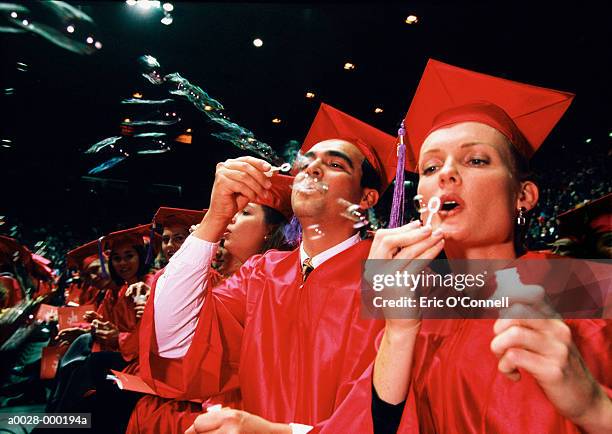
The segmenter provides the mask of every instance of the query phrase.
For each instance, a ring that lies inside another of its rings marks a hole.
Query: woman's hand
[[[604,391],[591,375],[573,341],[570,328],[561,319],[498,319],[494,326],[495,337],[491,343],[491,349],[499,358],[498,370],[514,381],[519,381],[521,376],[520,368],[533,376],[558,411],[587,432],[612,432],[612,403]]]
[[[85,311],[87,312],[83,315],[83,319],[88,322],[91,322],[95,320],[99,320],[99,321],[103,320],[103,317],[95,311]]]
[[[119,330],[114,324],[109,321],[94,320],[92,324],[94,331],[94,338],[100,342],[104,344],[114,348],[118,347]]]
[[[134,298],[140,296],[144,296],[147,298],[149,297],[151,289],[146,283],[142,282],[138,282],[133,284],[129,285],[125,293],[125,297],[132,297]]]
[[[67,328],[60,330],[55,339],[61,346],[65,345],[69,345],[78,337],[89,332],[91,329],[85,329],[77,327],[70,327],[72,328]]]
[[[442,231],[432,232],[431,226],[423,227],[420,221],[415,221],[398,228],[378,230],[375,234],[366,265],[365,278],[371,284],[375,275],[393,275],[407,272],[413,274],[419,273],[433,259],[441,252],[444,246],[444,240]],[[393,309],[382,309],[386,317],[387,328],[398,332],[412,330],[420,322],[417,311],[412,319],[396,319],[392,317]],[[384,287],[386,294],[397,292],[396,296],[416,296],[416,292],[405,288]]]

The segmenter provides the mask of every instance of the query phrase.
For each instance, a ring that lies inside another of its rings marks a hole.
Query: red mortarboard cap
[[[68,268],[77,268],[81,270],[85,269],[95,260],[99,259],[98,250],[98,244],[97,240],[94,240],[76,248],[72,250],[67,253],[67,264]]]
[[[321,103],[319,110],[311,126],[300,151],[304,153],[321,141],[332,139],[343,139],[355,145],[363,154],[380,176],[381,180],[381,194],[394,179],[397,162],[397,139],[390,135],[327,104]]]
[[[105,249],[111,250],[115,247],[122,244],[139,245],[144,246],[146,241],[150,239],[151,227],[150,223],[132,228],[113,232],[101,238]]]
[[[599,233],[612,231],[612,193],[609,194],[568,211],[561,214],[558,217],[560,223],[559,230],[561,236],[566,236],[570,235],[579,236],[585,235],[589,226],[594,232]]]
[[[32,263],[33,267],[40,275],[49,277],[53,275],[53,269],[49,266],[52,264],[50,260],[40,255],[36,254],[32,254]]]
[[[434,60],[429,59],[405,119],[405,127],[408,140],[406,168],[411,171],[417,166],[420,149],[426,137],[435,130],[455,123],[471,121],[484,123],[498,130],[508,138],[511,142],[526,158],[530,158],[540,146],[572,102],[574,95],[570,93],[529,85],[463,69]]]
[[[21,261],[26,265],[31,262],[31,252],[25,247],[21,245],[18,241],[13,238],[8,237],[0,235],[0,261],[12,263],[15,257],[18,256]]]
[[[177,225],[181,225],[189,228],[193,225],[200,223],[207,211],[207,209],[198,211],[199,210],[182,209],[178,208],[160,207],[153,218],[153,223],[164,226]]]
[[[284,215],[287,220],[290,220],[293,214],[291,203],[291,187],[295,177],[278,174],[274,174],[270,179],[272,186],[268,191],[270,194],[270,198],[266,199],[258,197],[255,202],[259,204],[268,206],[278,211]]]

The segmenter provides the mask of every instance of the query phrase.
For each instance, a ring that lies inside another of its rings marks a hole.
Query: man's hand
[[[244,411],[225,408],[220,410],[204,413],[198,416],[191,427],[184,434],[215,434],[219,433],[228,434],[291,434],[292,430],[289,425],[270,422],[258,416],[253,415]]]
[[[209,209],[198,229],[193,232],[194,236],[210,242],[217,242],[236,213],[249,203],[255,201],[258,197],[265,198],[269,195],[268,189],[271,187],[271,183],[265,172],[271,169],[271,165],[263,160],[252,157],[242,157],[235,159],[229,159],[222,163],[217,164],[214,183],[212,189]]]
[[[520,368],[533,376],[557,410],[587,432],[612,432],[612,403],[601,387],[592,376],[573,341],[570,328],[560,319],[504,319],[497,320],[494,326],[495,337],[491,343],[491,349],[499,358],[498,370],[514,381],[519,381],[521,377]]]

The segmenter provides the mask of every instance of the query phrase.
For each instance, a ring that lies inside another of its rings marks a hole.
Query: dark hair
[[[364,158],[361,166],[362,170],[362,175],[361,179],[360,184],[362,188],[371,188],[380,191],[381,185],[381,180],[380,176],[368,160]]]
[[[285,226],[289,223],[282,213],[275,209],[265,205],[261,205],[264,213],[264,222],[270,229],[266,239],[262,248],[262,253],[268,250],[274,249],[277,250],[289,250],[294,247],[288,241],[285,235]]]
[[[135,250],[138,255],[139,259],[139,266],[137,272],[137,279],[142,280],[149,270],[149,265],[145,264],[146,258],[146,250],[144,246],[140,245],[132,245],[131,247]],[[112,263],[112,251],[109,260],[109,266],[110,276],[115,283],[120,286],[124,283],[123,279],[116,272]]]

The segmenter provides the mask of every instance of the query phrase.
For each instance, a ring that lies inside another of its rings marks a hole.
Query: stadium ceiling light
[[[410,25],[418,23],[418,17],[414,15],[410,15],[406,18],[405,23]]]

